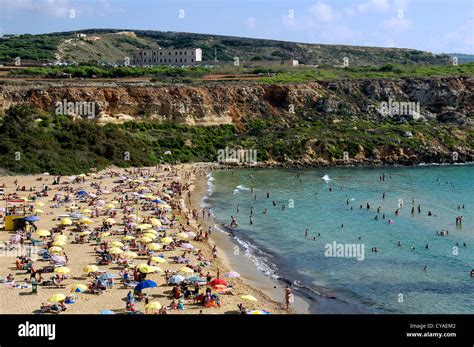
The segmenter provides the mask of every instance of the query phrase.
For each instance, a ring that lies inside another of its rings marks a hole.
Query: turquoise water
[[[233,234],[255,246],[247,249],[247,254],[254,258],[261,255],[260,266],[268,272],[288,279],[304,288],[334,296],[342,300],[355,303],[365,312],[424,313],[474,313],[474,278],[469,277],[474,265],[474,166],[426,166],[403,168],[324,168],[301,170],[284,170],[280,169],[215,171],[210,179],[212,194],[206,199],[219,223],[230,223],[230,216],[234,214],[239,224]],[[329,257],[325,255],[326,245],[334,242],[345,244],[358,244],[364,248],[364,258],[360,261],[352,257]],[[462,227],[456,226],[455,220],[458,215],[463,215]],[[447,229],[450,235],[443,237],[435,234],[442,229]],[[249,213],[253,205],[253,224],[249,225]],[[401,203],[399,199],[403,200],[398,217],[394,213]],[[410,214],[414,198],[415,214]],[[304,235],[305,227],[309,229],[308,239]],[[379,253],[371,252],[372,247],[378,247]],[[240,203],[240,213],[236,212],[236,205]],[[374,219],[380,207],[379,220]],[[322,179],[325,175],[329,176],[329,182]],[[421,214],[415,210],[421,204]],[[268,214],[262,214],[264,208],[268,208]],[[250,193],[249,187],[254,187],[254,194]],[[385,175],[384,182],[378,177]],[[265,198],[268,191],[271,198]],[[464,203],[465,208],[457,209]],[[428,216],[430,210],[434,216]]]

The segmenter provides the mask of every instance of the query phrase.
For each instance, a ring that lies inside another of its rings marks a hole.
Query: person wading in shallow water
[[[285,300],[286,308],[287,312],[289,310],[290,302],[292,302],[292,299],[293,295],[289,286],[286,286],[285,293]]]

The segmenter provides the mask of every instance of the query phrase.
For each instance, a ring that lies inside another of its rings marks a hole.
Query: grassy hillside
[[[87,38],[76,38],[76,32],[65,32],[40,35],[24,35],[0,40],[0,60],[10,60],[19,55],[22,59],[49,60],[54,59],[54,53],[58,53],[64,60],[74,60],[78,62],[98,61],[111,62],[122,60],[127,56],[133,56],[134,48],[151,48],[158,47],[169,48],[198,47],[203,49],[203,60],[213,60],[216,49],[219,61],[231,61],[236,56],[245,61],[296,59],[305,64],[309,64],[339,66],[343,64],[344,58],[348,57],[350,66],[360,66],[392,64],[431,64],[436,65],[449,64],[450,57],[446,55],[434,55],[430,53],[411,49],[367,47],[311,44],[203,34],[136,30],[131,34],[123,34],[124,30],[106,29],[91,29],[77,32],[86,34]]]

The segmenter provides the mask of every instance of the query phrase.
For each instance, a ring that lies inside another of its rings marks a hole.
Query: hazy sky
[[[301,42],[415,48],[440,53],[474,53],[474,0],[196,0],[30,0],[0,0],[0,34],[43,33],[93,28],[143,29],[192,32],[284,40]]]

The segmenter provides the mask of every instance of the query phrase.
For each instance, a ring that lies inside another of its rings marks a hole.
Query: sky
[[[459,53],[474,54],[474,0],[154,0],[0,0],[0,34],[33,34],[96,28],[135,29],[205,33],[311,43],[339,44],[420,49],[437,53]]]

